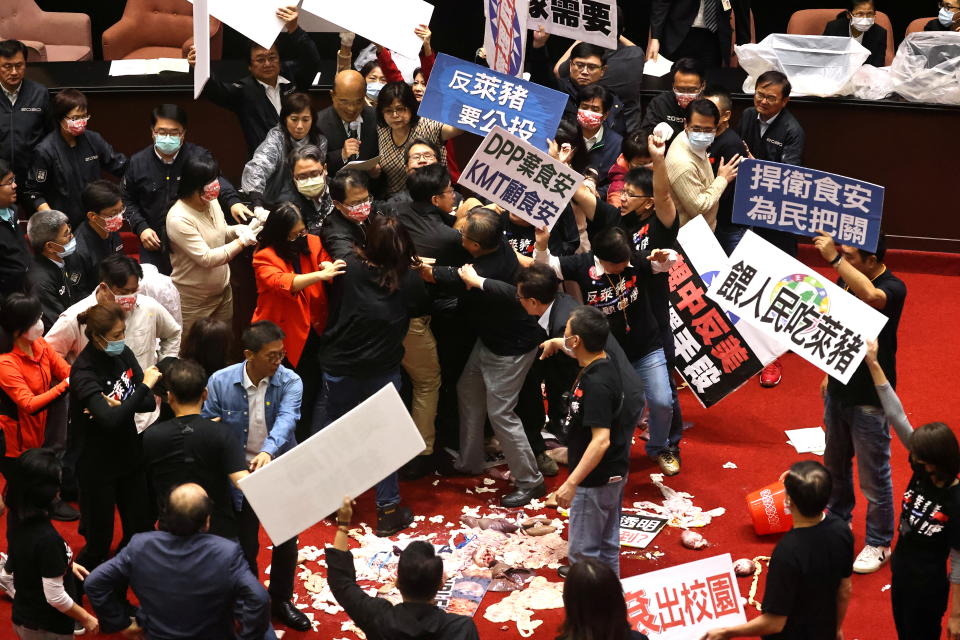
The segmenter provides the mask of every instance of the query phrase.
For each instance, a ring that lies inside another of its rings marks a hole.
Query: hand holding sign
[[[838,254],[833,237],[822,229],[817,231],[817,235],[813,240],[815,247],[817,248],[824,260],[832,264],[835,259],[837,258]]]

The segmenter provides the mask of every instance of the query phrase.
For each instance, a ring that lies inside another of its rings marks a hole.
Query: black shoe
[[[543,497],[546,493],[545,483],[541,481],[540,483],[526,489],[519,489],[504,496],[501,500],[502,507],[514,508],[524,506],[534,499]]]
[[[312,626],[309,618],[290,601],[279,602],[281,603],[274,603],[272,610],[273,616],[283,624],[291,629],[302,632],[311,630]]]
[[[561,579],[566,579],[569,573],[570,569],[570,565],[563,565],[558,568],[558,574]]]
[[[403,481],[413,481],[423,477],[433,472],[437,466],[435,458],[432,454],[426,454],[417,456],[401,467],[398,472],[399,479]]]
[[[80,516],[80,512],[67,503],[61,500],[57,500],[52,506],[50,510],[50,518],[54,520],[69,522],[79,520]]]
[[[412,511],[407,507],[398,504],[383,508],[377,507],[377,522],[376,535],[380,537],[389,537],[408,527],[413,522],[414,518]]]

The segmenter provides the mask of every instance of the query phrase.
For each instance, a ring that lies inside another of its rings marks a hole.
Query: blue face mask
[[[65,246],[64,244],[62,251],[58,252],[59,257],[64,258],[74,253],[76,249],[76,238],[72,238]]]
[[[689,145],[696,151],[704,151],[712,144],[715,138],[715,133],[711,133],[691,131],[688,134]]]
[[[120,355],[123,351],[125,347],[125,340],[118,340],[116,341],[107,341],[106,347],[104,348],[104,352],[112,356],[116,356]]]
[[[384,83],[377,82],[373,82],[366,85],[366,96],[372,100],[376,100],[380,92],[385,85]]]
[[[940,8],[938,15],[938,20],[942,25],[947,27],[951,26],[954,18],[954,12],[949,9],[945,8]]]
[[[180,136],[166,135],[156,135],[155,148],[161,153],[167,155],[171,155],[177,152],[180,148],[182,144],[182,139]]]

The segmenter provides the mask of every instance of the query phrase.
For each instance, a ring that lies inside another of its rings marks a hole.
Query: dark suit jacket
[[[885,61],[887,42],[887,29],[875,24],[863,34],[862,45],[870,51],[870,55],[865,63],[877,67],[885,67]],[[850,37],[850,23],[845,12],[841,12],[834,21],[827,24],[822,35],[829,36]]]
[[[670,59],[674,59],[672,54],[686,37],[699,11],[700,0],[653,0],[651,11],[651,37],[660,39],[660,52]],[[721,54],[725,65],[729,63],[731,43],[730,13],[734,11],[736,26],[736,44],[744,44],[750,42],[750,0],[731,0],[732,7],[731,11],[721,11],[717,34],[721,45]]]
[[[135,534],[127,545],[114,557],[93,570],[84,583],[84,589],[94,608],[105,633],[117,632],[129,626],[130,622],[122,595],[130,586],[140,603],[137,619],[149,638],[208,640],[276,638],[270,629],[267,592],[250,570],[237,542],[209,534],[178,536],[161,530]],[[234,632],[234,619],[239,623],[239,630]]]
[[[757,113],[755,107],[747,107],[741,116],[739,133],[744,142],[748,145],[751,153],[758,159],[802,166],[805,141],[805,133],[797,120],[788,109],[783,109],[767,129],[762,137]]]
[[[318,117],[318,125],[328,141],[327,166],[328,174],[333,175],[345,164],[341,156],[342,149],[347,138],[346,128],[332,105],[319,112]],[[378,136],[376,111],[372,107],[364,106],[361,117],[362,121],[360,132],[361,145],[358,160],[365,160],[377,156],[379,152]]]

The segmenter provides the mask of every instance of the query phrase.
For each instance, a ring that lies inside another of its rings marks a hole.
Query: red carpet
[[[725,507],[728,512],[701,531],[712,545],[704,551],[693,552],[680,546],[678,529],[666,529],[654,542],[666,555],[657,561],[623,559],[622,566],[624,577],[720,553],[730,553],[735,558],[770,554],[777,537],[758,537],[751,528],[744,504],[744,495],[769,483],[799,457],[786,442],[784,429],[820,426],[823,406],[817,389],[823,374],[792,353],[784,359],[784,381],[774,389],[761,389],[756,379],[709,411],[703,410],[689,392],[681,395],[685,419],[694,423],[683,442],[683,473],[667,480],[668,486],[694,494],[696,504],[704,508]],[[899,393],[914,426],[938,419],[960,427],[960,400],[951,364],[960,361],[960,341],[952,337],[960,310],[960,278],[937,274],[960,274],[960,259],[956,256],[916,254],[892,253],[888,261],[908,285],[908,297],[899,334]],[[894,637],[888,592],[882,590],[891,581],[888,566],[873,575],[854,577],[854,596],[844,629],[847,640],[883,640]],[[481,484],[477,479],[442,480],[435,488],[430,478],[401,486],[404,498],[419,515],[443,514],[449,521],[457,521],[462,506],[485,504],[499,494],[466,495],[463,489]],[[648,476],[657,469],[643,457],[639,444],[635,449],[626,502],[661,499]],[[897,504],[908,479],[909,469],[903,447],[893,439],[894,493]],[[339,631],[343,615],[333,617],[317,614],[322,623],[318,635],[289,632],[285,637],[355,638],[354,634]],[[534,618],[546,620],[533,637],[554,638],[563,614],[560,610],[535,613]],[[482,638],[518,638],[512,623],[506,630],[482,619],[482,608],[476,618]],[[321,545],[332,540],[332,526],[318,525],[301,536],[300,545]],[[864,501],[859,500],[853,527],[858,550],[863,540]],[[356,520],[373,521],[372,495],[360,499]],[[76,551],[82,544],[73,522],[58,527]],[[417,532],[441,531],[443,526],[421,522]],[[9,620],[9,601],[1,599],[0,619]],[[8,624],[1,624],[0,640],[15,637]],[[482,604],[488,605],[503,596],[489,593]],[[746,595],[750,580],[740,579],[741,592]],[[728,460],[739,466],[731,470],[721,468]],[[542,571],[551,580],[558,580],[554,571]],[[265,552],[260,560],[263,567],[270,561]]]

